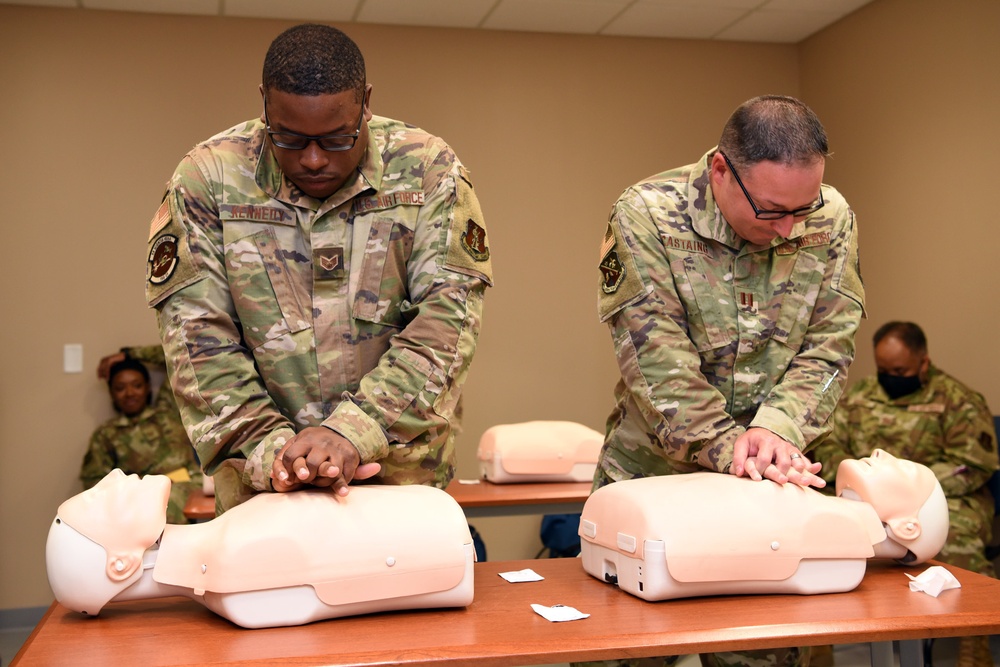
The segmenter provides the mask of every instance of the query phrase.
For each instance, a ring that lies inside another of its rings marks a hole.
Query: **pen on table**
[[[839,374],[839,369],[837,369],[829,379],[825,383],[822,388],[822,393],[826,393],[827,390],[834,380]]]

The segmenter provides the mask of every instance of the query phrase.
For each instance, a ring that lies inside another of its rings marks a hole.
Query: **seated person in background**
[[[139,475],[162,474],[170,478],[172,483],[167,515],[169,523],[188,523],[182,511],[190,492],[202,486],[203,476],[194,451],[181,423],[173,395],[168,386],[161,387],[153,404],[149,371],[143,362],[164,367],[163,349],[157,346],[135,348],[102,358],[97,375],[108,382],[113,405],[119,414],[101,425],[92,435],[80,472],[80,478],[85,489],[91,488],[114,468]]]
[[[994,504],[986,483],[998,466],[997,441],[991,414],[983,396],[931,365],[925,333],[914,323],[892,321],[880,327],[873,336],[877,376],[865,378],[844,393],[833,416],[833,430],[810,454],[823,465],[820,475],[831,482],[841,460],[869,456],[874,449],[883,449],[896,456],[926,465],[935,473],[948,499],[950,526],[948,538],[936,560],[993,577],[997,576],[992,565],[985,557],[985,548],[991,537]],[[963,652],[977,657],[969,665],[991,665],[987,637],[963,638],[959,648],[959,665]]]

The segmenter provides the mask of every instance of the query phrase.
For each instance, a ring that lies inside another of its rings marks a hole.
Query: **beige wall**
[[[953,29],[931,1],[879,0],[801,46],[613,38],[346,25],[366,55],[375,111],[420,125],[448,140],[473,172],[492,238],[497,284],[488,296],[483,335],[467,388],[465,435],[461,436],[459,476],[475,476],[474,451],[478,435],[490,424],[541,418],[572,419],[602,430],[616,373],[606,332],[596,321],[596,255],[610,205],[624,187],[656,171],[693,161],[715,142],[723,121],[738,103],[763,91],[802,95],[826,119],[837,155],[827,179],[842,188],[859,213],[872,323],[899,315],[927,323],[935,359],[1000,402],[995,351],[985,344],[996,318],[997,271],[982,255],[997,237],[987,181],[996,172],[996,139],[989,152],[979,129],[1000,112],[995,90],[984,92],[1000,61],[985,26],[998,24],[996,3],[966,0]],[[0,609],[39,606],[51,601],[43,561],[45,533],[59,503],[80,489],[76,476],[89,433],[111,414],[105,389],[93,374],[98,359],[121,345],[156,341],[155,324],[143,301],[145,236],[164,183],[189,145],[260,111],[256,85],[266,44],[289,22],[166,16],[0,6],[1,145],[7,150],[2,186],[8,234],[0,270],[6,319],[0,335]],[[493,560],[529,557],[538,549],[537,518],[476,520]],[[936,202],[914,196],[932,184],[909,177],[933,162],[936,180],[949,179],[947,193],[968,205],[961,239],[935,216]],[[84,374],[62,373],[62,348],[67,342],[84,344]],[[978,176],[979,189],[957,188],[960,179]]]
[[[799,52],[802,75],[801,94],[825,122],[835,155],[828,163],[827,179],[843,192],[859,216],[862,270],[866,285],[868,317],[859,334],[857,362],[851,372],[854,379],[873,372],[871,334],[888,320],[916,320],[927,332],[932,361],[984,394],[995,415],[1000,413],[1000,345],[995,344],[1000,326],[1000,223],[997,200],[1000,171],[1000,74],[1000,4],[994,0],[963,0],[944,3],[930,0],[878,0],[801,45]]]

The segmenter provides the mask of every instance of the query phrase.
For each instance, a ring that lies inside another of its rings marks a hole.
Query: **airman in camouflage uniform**
[[[931,364],[923,331],[915,323],[890,321],[873,334],[878,376],[864,378],[844,393],[834,414],[832,432],[818,444],[812,455],[823,464],[822,476],[831,482],[842,459],[867,457],[876,448],[928,466],[935,473],[948,500],[950,522],[948,538],[937,560],[995,578],[993,564],[986,558],[985,547],[991,541],[994,501],[985,483],[998,468],[997,441],[992,416],[984,397]],[[963,638],[959,645],[959,665],[992,665],[987,638]]]
[[[307,483],[323,486],[321,461],[327,460],[345,486],[358,463],[380,462],[382,482],[446,485],[454,472],[454,439],[460,416],[459,401],[479,332],[485,288],[492,283],[490,253],[480,207],[467,172],[446,142],[415,127],[369,114],[363,60],[350,38],[327,26],[304,25],[289,29],[274,41],[266,59],[263,92],[270,126],[258,120],[242,123],[194,147],[177,168],[149,233],[147,297],[155,309],[181,414],[206,471],[216,477],[217,511],[223,511],[257,492],[292,488],[272,475],[272,468],[291,469],[293,444],[310,469]],[[314,458],[331,438],[346,445],[355,461]],[[307,135],[312,127],[357,129],[356,135]],[[305,87],[315,75],[326,87],[315,92]],[[341,64],[342,50],[358,62]],[[319,113],[312,113],[312,104],[328,104]],[[346,83],[335,78],[344,67]]]
[[[175,401],[169,387],[165,386],[158,392],[154,403],[145,407],[137,415],[129,416],[122,413],[103,424],[93,433],[81,467],[80,478],[85,489],[91,488],[115,468],[120,468],[127,474],[164,474],[172,480],[167,513],[168,523],[181,524],[188,522],[182,511],[191,491],[202,486],[203,476],[193,450],[180,419]],[[128,348],[127,355],[132,359],[156,367],[165,365],[161,346]]]
[[[695,164],[658,174],[627,189],[614,206],[600,256],[599,316],[610,328],[621,377],[615,390],[616,405],[607,422],[607,433],[595,476],[595,488],[618,480],[708,470],[736,473],[741,438],[760,438],[767,446],[746,449],[745,475],[808,485],[818,483],[801,451],[823,432],[841,393],[855,350],[853,338],[863,313],[864,292],[858,268],[857,237],[853,212],[835,188],[821,184],[827,137],[814,113],[792,98],[765,97],[747,101],[730,119],[719,143]],[[808,664],[807,651],[783,649],[702,656],[709,664],[780,665]],[[747,126],[759,121],[778,139],[754,143]]]

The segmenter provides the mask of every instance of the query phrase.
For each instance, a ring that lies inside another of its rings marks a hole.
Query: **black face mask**
[[[878,373],[877,377],[879,383],[891,399],[896,399],[913,393],[921,389],[922,385],[919,375],[911,376],[897,376],[884,373]]]

